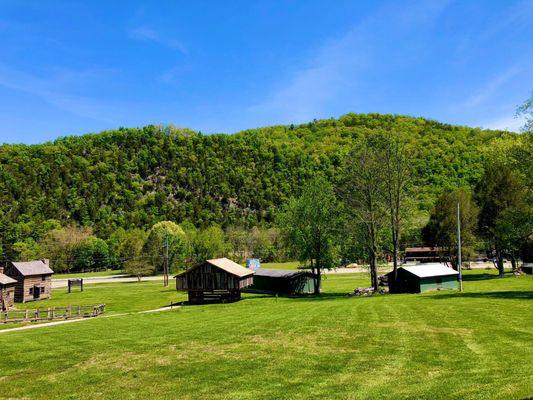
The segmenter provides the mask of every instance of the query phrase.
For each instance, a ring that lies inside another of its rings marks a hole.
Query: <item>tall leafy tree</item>
[[[319,176],[308,182],[299,197],[291,199],[281,213],[279,221],[286,235],[288,241],[293,248],[298,259],[302,262],[309,262],[315,277],[315,294],[319,294],[321,289],[321,275],[324,268],[332,268],[335,264],[336,242],[338,237],[340,220],[341,207],[335,195],[332,185],[323,177]]]
[[[67,226],[68,227],[54,229],[46,234],[42,241],[43,256],[50,259],[51,268],[57,272],[69,272],[74,268],[74,264],[77,259],[77,249],[88,239],[92,236],[92,229],[87,227]]]
[[[397,273],[400,245],[402,237],[403,229],[406,223],[411,207],[410,207],[413,183],[412,154],[408,148],[406,139],[399,132],[387,132],[377,146],[382,147],[383,155],[383,164],[385,180],[385,198],[389,214],[393,265],[394,279],[397,279]]]
[[[378,289],[378,259],[382,249],[384,232],[387,220],[387,197],[386,174],[383,166],[384,156],[381,146],[381,137],[377,134],[363,138],[356,144],[346,160],[343,179],[339,189],[348,214],[354,222],[348,228],[356,231],[363,243],[369,263],[372,287],[376,290]]]
[[[226,247],[223,230],[218,225],[213,225],[209,227],[201,230],[190,227],[186,230],[186,234],[188,247],[188,253],[187,260],[189,265],[195,265],[208,259],[219,257],[225,254]]]
[[[515,252],[509,247],[509,228],[513,228],[513,220],[521,225],[526,224],[528,219],[521,221],[519,215],[528,215],[529,202],[531,198],[520,176],[509,165],[499,161],[487,160],[485,171],[476,187],[476,199],[480,207],[479,228],[480,233],[486,240],[490,250],[495,257],[500,276],[504,274],[504,258],[506,254],[512,257]]]
[[[111,266],[111,260],[109,248],[107,242],[102,239],[92,236],[90,236],[76,247],[73,252],[72,266],[75,271],[88,271],[106,269]]]
[[[186,235],[183,229],[177,224],[171,221],[162,221],[153,225],[149,232],[142,251],[144,256],[148,258],[150,263],[155,266],[156,271],[163,271],[165,259],[168,255],[168,261],[169,271],[175,271],[184,266],[187,249]]]
[[[475,233],[477,229],[479,209],[473,199],[472,193],[466,189],[458,189],[454,191],[442,193],[438,199],[431,213],[429,223],[423,228],[423,237],[425,242],[441,248],[442,250],[443,259],[449,261],[455,269],[458,269],[457,258],[458,251],[457,228],[457,209],[458,203],[460,210],[461,234],[461,242],[463,255],[468,256],[473,254],[473,248],[476,243],[476,237]]]

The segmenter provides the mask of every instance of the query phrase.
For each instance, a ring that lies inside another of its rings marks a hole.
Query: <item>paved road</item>
[[[87,278],[83,278],[84,285],[90,284],[103,283],[111,283],[136,282],[138,279],[135,277],[130,277],[126,275],[115,275],[113,276],[96,276]],[[60,279],[52,279],[52,288],[59,288],[68,286],[68,278],[62,278]],[[154,281],[163,280],[163,276],[151,276],[147,277],[143,277],[141,281]],[[70,279],[76,279],[75,275]]]
[[[137,277],[132,277],[125,275],[113,275],[111,276],[97,276],[84,278],[84,284],[109,283],[114,283],[133,282],[137,281]],[[368,272],[368,268],[360,267],[356,267],[354,268],[340,268],[324,271],[325,274],[342,274],[355,273]],[[62,278],[60,279],[52,279],[52,288],[68,287],[68,278]],[[471,268],[475,269],[482,268],[493,267],[493,263],[472,263]],[[142,281],[158,281],[163,280],[163,275],[144,277],[143,276]],[[380,269],[379,274],[388,272],[391,269]],[[76,278],[74,274],[72,278]]]

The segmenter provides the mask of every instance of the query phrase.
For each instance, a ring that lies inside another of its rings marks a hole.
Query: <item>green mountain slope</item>
[[[333,181],[354,138],[381,129],[408,133],[415,157],[421,209],[430,208],[437,193],[450,188],[473,184],[482,172],[482,149],[501,137],[509,137],[512,133],[448,125],[420,118],[373,114],[348,114],[338,119],[322,120],[295,126],[276,126],[249,130],[230,135],[205,135],[189,130],[154,126],[116,130],[76,137],[68,137],[40,145],[0,145],[0,233],[3,242],[11,243],[28,235],[33,236],[46,219],[56,219],[65,224],[73,222],[93,226],[97,232],[104,235],[119,227],[146,227],[162,219],[181,221],[188,220],[198,225],[205,225],[214,222],[224,225],[243,223],[253,224],[272,221],[278,207],[299,191],[303,182],[318,171],[322,171]]]

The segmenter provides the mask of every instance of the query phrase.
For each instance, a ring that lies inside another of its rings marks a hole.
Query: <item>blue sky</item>
[[[227,132],[267,125],[305,122],[317,118],[337,117],[348,112],[397,113],[431,118],[449,123],[517,130],[521,123],[513,117],[516,106],[524,101],[533,89],[533,1],[334,1],[133,1],[0,1],[0,142],[38,143],[66,135],[93,132],[124,126],[128,127],[162,123],[192,128],[206,133]]]

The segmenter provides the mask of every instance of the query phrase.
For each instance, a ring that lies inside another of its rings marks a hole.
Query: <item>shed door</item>
[[[33,291],[33,295],[34,299],[36,299],[40,298],[41,291],[41,287],[38,286],[34,286]]]

